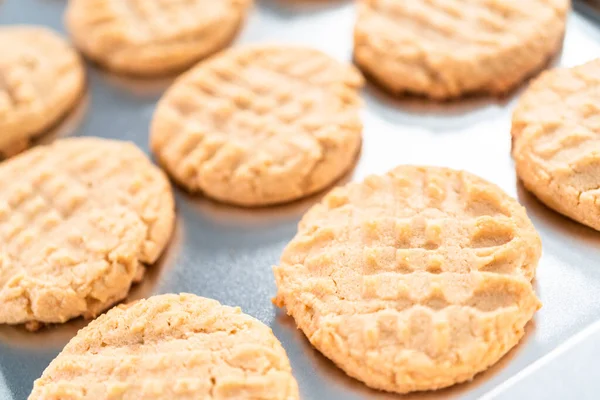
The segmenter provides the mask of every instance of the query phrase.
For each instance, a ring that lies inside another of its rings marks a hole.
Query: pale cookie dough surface
[[[407,92],[442,100],[456,97],[470,93],[501,95],[515,87],[527,77],[541,69],[561,45],[565,28],[566,16],[570,6],[570,0],[468,0],[359,0],[358,17],[355,28],[354,58],[363,70],[391,92],[399,94]]]
[[[342,64],[316,50],[294,46],[263,45],[232,49],[201,63],[176,81],[159,103],[151,126],[151,147],[160,162],[177,182],[192,192],[201,192],[220,201],[246,206],[259,206],[295,200],[321,190],[331,184],[351,168],[360,149],[362,126],[359,116],[360,99],[357,91],[364,82],[360,73],[351,66]]]
[[[75,43],[87,57],[110,69],[124,73],[138,75],[156,75],[169,73],[185,69],[201,59],[227,46],[233,39],[241,26],[253,0],[69,0],[65,18],[67,27]]]
[[[515,110],[512,123],[513,151],[517,172],[525,187],[551,208],[577,221],[600,231],[600,60],[596,60],[570,69],[556,69],[545,73],[532,83],[520,100]]]
[[[522,207],[499,188],[469,173],[434,167],[400,166],[385,175],[368,177],[363,183],[355,183],[335,189],[305,215],[299,225],[298,233],[284,251],[279,266],[274,268],[278,291],[275,304],[284,306],[313,345],[348,374],[374,388],[401,393],[441,388],[470,379],[496,362],[520,341],[525,327],[540,305],[531,284],[541,251],[540,239]]]
[[[235,399],[274,400],[299,400],[298,388],[285,351],[269,327],[235,308],[221,305],[217,301],[188,294],[156,296],[127,305],[114,308],[91,323],[77,334],[37,380],[29,399],[106,399],[110,398],[168,400],[198,399],[215,400]]]
[[[71,110],[82,95],[85,85],[85,75],[83,66],[76,52],[57,34],[46,28],[22,25],[0,27],[0,155],[6,157],[28,148],[31,138],[42,133],[60,120],[67,112]]]
[[[95,138],[70,138],[57,141],[48,146],[39,146],[0,164],[0,323],[16,324],[33,322],[58,323],[81,315],[92,317],[126,296],[133,281],[141,279],[144,267],[141,263],[151,263],[156,260],[168,242],[174,223],[174,201],[168,178],[132,143]]]

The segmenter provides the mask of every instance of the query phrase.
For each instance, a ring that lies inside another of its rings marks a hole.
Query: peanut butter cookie
[[[114,308],[78,332],[36,382],[29,399],[106,399],[110,398],[170,400],[197,399],[218,399],[299,400],[298,388],[284,349],[268,327],[236,308],[223,306],[216,301],[189,294],[171,295],[156,296],[127,305]]]
[[[89,58],[110,69],[127,74],[150,76],[171,73],[187,68],[199,60],[225,47],[232,41],[243,22],[252,1],[247,0],[69,0],[65,18],[67,27],[77,47]]]
[[[529,76],[542,68],[561,46],[567,15],[570,5],[570,0],[530,0],[525,2],[517,0],[504,1],[490,0],[413,0],[409,1],[387,0],[359,0],[358,18],[355,29],[354,58],[363,70],[391,92],[400,94],[406,92],[418,94],[441,100],[457,97],[470,93],[501,95],[512,89]]]
[[[371,176],[362,183],[354,183],[335,189],[307,213],[299,224],[298,233],[284,251],[279,266],[274,268],[278,291],[275,304],[284,306],[313,345],[348,374],[374,388],[400,393],[441,388],[469,380],[496,362],[520,341],[524,333],[524,328],[540,305],[531,283],[541,252],[540,240],[523,207],[496,186],[468,173],[434,167],[401,166],[382,176]]]
[[[170,185],[165,175],[133,144],[96,138],[70,138],[57,141],[48,146],[39,146],[0,164],[0,323],[8,324],[37,323],[59,323],[78,316],[92,317],[126,296],[132,283],[142,277],[144,270],[143,263],[153,263],[162,252],[171,234],[174,222],[174,201]]]
[[[545,73],[533,82],[521,98],[515,110],[512,123],[513,151],[517,172],[525,187],[551,208],[581,223],[600,231],[600,59],[569,69],[556,69]]]
[[[0,27],[0,156],[9,157],[29,147],[31,138],[42,133],[60,120],[66,113],[72,109],[82,95],[85,85],[85,75],[82,63],[76,52],[59,35],[48,29],[40,27],[16,25],[12,26]]]
[[[342,64],[319,51],[303,47],[268,45],[258,45],[228,50],[202,63],[178,79],[159,102],[151,127],[151,147],[159,161],[176,181],[190,191],[203,193],[220,201],[245,206],[260,206],[290,201],[315,193],[331,184],[351,168],[360,148],[362,127],[359,115],[360,100],[357,90],[364,82],[360,73],[351,66]]]

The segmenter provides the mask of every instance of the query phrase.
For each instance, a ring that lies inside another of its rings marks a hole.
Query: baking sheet
[[[600,21],[600,0],[574,0],[573,6],[576,10],[599,23]]]
[[[496,365],[470,383],[441,391],[405,396],[397,396],[371,390],[347,376],[312,348],[290,318],[270,304],[276,288],[270,266],[278,261],[281,250],[294,234],[301,215],[319,196],[285,206],[256,210],[239,209],[218,204],[203,198],[194,198],[176,189],[178,220],[175,236],[162,260],[150,269],[146,280],[132,291],[130,299],[161,293],[186,291],[214,298],[225,304],[239,306],[271,327],[286,349],[304,399],[507,399],[530,398],[559,399],[567,398],[590,399],[599,397],[600,383],[597,361],[600,357],[600,308],[600,234],[566,219],[542,206],[517,183],[510,155],[510,116],[518,92],[503,100],[474,98],[447,104],[432,104],[420,99],[394,100],[370,85],[364,91],[364,147],[355,170],[343,180],[359,180],[371,173],[382,173],[401,163],[431,164],[469,170],[499,185],[525,205],[543,240],[544,250],[535,285],[544,306],[529,325],[523,342]],[[89,66],[89,91],[81,105],[56,129],[42,141],[65,135],[93,135],[134,141],[148,152],[148,127],[156,102],[170,81],[137,81],[118,77]],[[321,49],[341,60],[350,60],[355,7],[352,1],[255,0],[256,5],[236,44],[263,41],[302,43]],[[27,333],[20,328],[0,326],[0,399],[26,399],[33,382],[85,321],[76,321],[36,333]],[[26,23],[48,25],[62,32],[62,14],[66,0],[0,0],[0,24]],[[569,21],[564,49],[553,63],[571,67],[600,56],[600,28],[574,12]]]

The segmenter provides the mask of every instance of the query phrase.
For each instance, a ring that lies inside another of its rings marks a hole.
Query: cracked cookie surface
[[[224,306],[214,300],[187,294],[167,294],[116,307],[92,322],[74,337],[35,383],[30,399],[96,399],[119,398],[152,399],[234,399],[299,400],[298,388],[285,351],[269,327],[235,308]]]
[[[348,374],[374,388],[401,393],[441,388],[469,380],[496,362],[520,341],[525,327],[540,305],[531,284],[541,251],[541,242],[523,207],[496,186],[469,173],[434,167],[401,166],[382,176],[370,176],[363,182],[336,188],[306,214],[300,222],[297,234],[284,251],[279,266],[273,267],[278,289],[275,304],[284,306],[313,345]]]
[[[178,71],[190,66],[199,60],[222,49],[232,41],[243,22],[252,2],[251,0],[152,0],[69,0],[65,18],[69,32],[78,48],[91,59],[108,68],[119,72],[136,75],[159,75]]]
[[[570,4],[570,0],[532,0],[525,2],[518,0],[503,1],[491,0],[360,0],[357,22],[355,28],[354,58],[364,71],[391,92],[401,94],[408,92],[442,100],[456,97],[470,93],[501,95],[512,89],[529,76],[542,68],[561,45]]]
[[[126,296],[132,283],[142,278],[144,270],[143,263],[153,263],[159,256],[169,240],[174,225],[174,200],[168,179],[134,144],[97,138],[70,138],[57,141],[48,146],[39,146],[0,164],[0,323],[16,324],[27,323],[59,323],[78,316],[92,317]]]
[[[363,84],[362,76],[354,67],[340,63],[316,50],[295,46],[259,45],[228,50],[198,65],[176,81],[159,102],[151,126],[151,147],[159,161],[176,181],[190,191],[203,193],[220,201],[246,206],[258,206],[286,202],[306,196],[327,187],[350,169],[360,148],[362,127],[359,115],[360,100],[357,91]]]
[[[512,125],[513,151],[517,173],[525,187],[549,207],[581,223],[600,231],[600,58],[583,65],[572,68],[557,69],[546,72],[533,82],[520,99],[513,115]]]
[[[0,27],[0,154],[5,157],[11,156],[27,148],[32,138],[39,135],[56,123],[73,108],[84,91],[85,83],[85,75],[83,66],[77,54],[64,39],[51,30],[41,27],[22,25]]]

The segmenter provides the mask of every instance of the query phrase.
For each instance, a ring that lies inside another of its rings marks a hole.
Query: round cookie
[[[221,305],[217,301],[188,294],[156,296],[112,309],[78,332],[35,383],[29,400],[54,398],[85,399],[123,398],[132,399],[249,399],[290,400],[299,399],[298,389],[285,351],[268,326],[234,308]]]
[[[159,161],[176,181],[190,191],[201,192],[220,201],[245,206],[262,206],[299,199],[327,187],[350,169],[360,148],[362,127],[359,116],[360,99],[357,90],[364,83],[361,74],[351,66],[342,64],[317,50],[291,46],[262,45],[231,49],[203,62],[178,79],[159,102],[151,126],[151,147]]]
[[[533,82],[521,98],[514,112],[512,122],[513,152],[517,173],[525,187],[549,207],[581,223],[600,230],[600,147],[600,58],[586,64],[568,69],[557,69],[546,72]]]
[[[25,149],[29,144],[31,138],[42,133],[60,120],[66,113],[72,109],[84,91],[85,83],[85,75],[83,66],[77,54],[59,35],[48,29],[40,27],[15,25],[0,28],[0,154],[7,157]]]
[[[471,379],[497,361],[520,341],[525,326],[540,306],[531,283],[541,251],[541,242],[523,207],[496,186],[468,173],[434,167],[401,166],[382,176],[371,176],[361,183],[354,183],[335,189],[303,217],[295,237],[285,249],[279,266],[274,268],[278,291],[275,301],[278,306],[284,306],[313,345],[348,374],[374,388],[401,393],[442,388]]]
[[[570,0],[531,0],[526,2],[518,1],[476,0],[467,2],[462,0],[415,0],[407,1],[385,0],[359,0],[359,8],[354,37],[354,57],[357,64],[370,76],[388,90],[396,94],[409,93],[423,95],[440,100],[448,99],[471,93],[501,95],[512,89],[529,76],[542,68],[561,45],[564,33],[567,13],[570,7]]]
[[[78,48],[91,59],[108,68],[122,73],[145,76],[160,75],[178,71],[187,68],[199,60],[227,46],[234,38],[252,4],[252,0],[162,0],[158,1],[138,0],[70,0],[66,12],[65,19],[67,27]]]
[[[9,324],[29,323],[32,328],[39,323],[59,323],[78,316],[93,317],[114,303],[125,298],[132,283],[142,278],[144,270],[142,263],[153,263],[159,256],[169,240],[174,224],[174,199],[167,177],[132,143],[93,138],[70,138],[57,141],[48,146],[39,146],[0,164],[0,280],[0,323]]]

